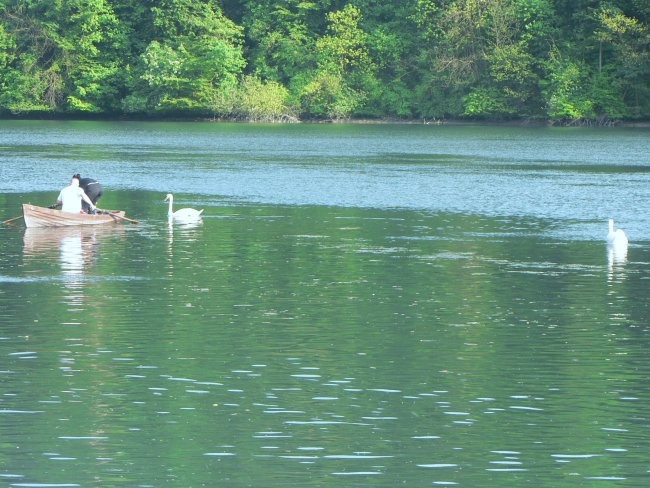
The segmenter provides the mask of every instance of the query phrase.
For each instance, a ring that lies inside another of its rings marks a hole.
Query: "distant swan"
[[[608,224],[609,228],[607,236],[607,246],[613,248],[618,249],[622,249],[627,248],[628,244],[628,239],[625,233],[622,229],[614,229],[614,220],[609,218]]]
[[[183,208],[178,210],[174,212],[172,208],[173,204],[173,196],[170,192],[166,195],[165,202],[169,201],[168,214],[168,218],[171,219],[185,221],[192,220],[196,220],[200,218],[203,210],[198,210],[190,208]]]

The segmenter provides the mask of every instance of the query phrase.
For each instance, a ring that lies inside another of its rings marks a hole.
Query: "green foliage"
[[[534,69],[535,60],[526,50],[522,42],[502,45],[495,48],[485,57],[489,64],[489,72],[495,88],[500,92],[500,98],[503,104],[503,111],[494,115],[539,115],[530,103],[538,98],[538,76]]]
[[[348,117],[360,106],[363,101],[363,95],[357,92],[345,83],[343,76],[339,73],[334,73],[326,71],[318,71],[311,78],[302,88],[300,92],[301,106],[302,112],[314,117],[330,119],[334,120]]]
[[[388,115],[403,118],[413,118],[416,114],[413,107],[413,94],[411,89],[400,78],[381,84],[377,81],[377,89],[370,95],[369,100],[366,104],[366,112],[370,115],[380,117]]]
[[[290,1],[282,2],[255,2],[251,3],[244,19],[248,27],[246,34],[248,41],[251,70],[263,78],[277,81],[287,86],[298,76],[315,65],[315,40],[308,26],[308,15],[314,7],[311,3]]]
[[[0,4],[0,113],[120,114],[227,116],[257,120],[288,120],[297,116],[336,119],[357,116],[487,118],[540,117],[563,120],[650,118],[650,8],[642,0],[406,0],[397,3],[366,0],[3,0]]]
[[[298,120],[294,109],[289,103],[289,90],[278,82],[270,81],[265,83],[258,78],[253,76],[245,76],[242,81],[240,86],[237,91],[235,105],[232,112],[238,117],[253,121],[267,122]]]
[[[350,3],[342,10],[329,13],[327,17],[330,23],[327,34],[320,38],[316,44],[319,55],[318,62],[321,68],[334,72],[343,73],[368,69],[371,62],[367,47],[367,35],[360,27],[361,11]]]
[[[134,63],[131,80],[131,93],[124,99],[124,111],[131,112],[162,113],[176,112],[192,114],[198,114],[219,112],[227,106],[228,93],[236,86],[238,77],[245,63],[240,42],[240,29],[221,14],[217,7],[209,2],[202,4],[185,0],[165,0],[160,7],[152,8],[154,28],[174,34],[163,41],[151,40],[144,51]]]
[[[13,111],[26,111],[47,109],[59,111],[110,111],[110,94],[114,91],[110,81],[118,66],[116,58],[111,59],[111,52],[103,43],[114,34],[117,22],[109,5],[103,0],[70,0],[51,3],[44,0],[32,0],[28,2],[7,2],[2,10],[5,32],[12,36],[11,61],[2,74],[3,81],[11,80],[11,93],[3,97],[3,108]]]
[[[609,68],[608,73],[612,82],[610,86],[619,88],[619,94],[614,94],[608,89],[609,98],[624,99],[630,110],[615,110],[609,116],[620,116],[632,114],[636,116],[647,115],[647,111],[650,106],[650,89],[648,81],[650,77],[650,27],[637,19],[625,15],[621,9],[605,6],[597,12],[601,28],[595,33],[600,42],[605,44],[611,48],[610,58],[603,61],[602,54],[598,64],[601,69],[604,61]],[[609,106],[603,102],[603,107]]]
[[[603,118],[614,119],[627,118],[630,114],[624,99],[624,82],[618,78],[608,69],[595,74],[591,83],[591,96],[594,101],[594,110],[597,115]]]
[[[13,60],[13,55],[15,48],[15,42],[13,37],[8,34],[4,26],[0,23],[0,69],[4,69],[8,67]]]
[[[511,115],[508,105],[502,94],[497,90],[493,88],[476,88],[471,91],[463,100],[465,104],[465,108],[464,115],[481,118],[495,116]]]
[[[416,0],[412,11],[409,17],[415,24],[422,38],[429,42],[436,40],[440,34],[440,26],[438,18],[441,8],[435,0]]]
[[[550,118],[576,120],[595,116],[593,104],[587,94],[587,80],[584,67],[569,59],[562,58],[558,53],[554,53],[548,65],[548,75],[545,92],[545,96],[548,104],[547,113]]]
[[[348,3],[342,10],[328,13],[329,26],[326,34],[316,41],[317,57],[317,68],[309,80],[301,89],[300,96],[303,112],[312,116],[334,119],[349,117],[354,111],[362,106],[367,97],[368,85],[373,83],[372,71],[373,67],[367,47],[367,35],[360,27],[361,11],[356,7]]]

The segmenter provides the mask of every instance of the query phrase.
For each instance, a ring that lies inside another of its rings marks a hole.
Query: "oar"
[[[6,224],[14,221],[19,219],[23,217],[23,215],[20,215],[20,216],[5,220],[4,222],[3,220],[3,224]],[[49,206],[46,208],[53,209],[57,207],[61,205],[57,203],[54,204]]]
[[[3,221],[3,224],[7,224],[14,221],[19,219],[23,217],[21,214],[20,216],[19,216]]]
[[[120,215],[117,213],[111,212],[107,210],[101,210],[97,209],[98,212],[101,213],[107,214],[130,222],[136,224],[140,223],[139,222],[138,220],[131,219]]]

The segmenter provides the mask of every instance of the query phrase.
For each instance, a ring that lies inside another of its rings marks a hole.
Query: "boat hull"
[[[23,204],[23,214],[26,227],[30,228],[39,227],[56,227],[69,226],[92,225],[111,224],[121,221],[124,217],[125,211],[110,211],[110,213],[95,214],[71,213],[59,210],[36,206],[28,204]]]

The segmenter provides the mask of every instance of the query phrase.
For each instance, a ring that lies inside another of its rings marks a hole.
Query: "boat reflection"
[[[96,226],[75,226],[70,227],[26,228],[23,240],[23,254],[26,261],[41,262],[45,265],[57,256],[60,268],[60,279],[67,293],[64,298],[67,303],[77,305],[83,302],[87,269],[96,261],[99,243],[103,237],[115,234],[116,230],[112,225],[110,229]]]
[[[98,229],[93,226],[76,226],[71,227],[25,228],[23,252],[26,257],[44,256],[58,251],[61,259],[62,269],[71,272],[81,272],[92,256],[94,247],[98,237]]]

